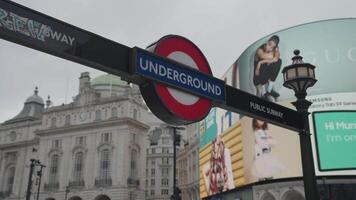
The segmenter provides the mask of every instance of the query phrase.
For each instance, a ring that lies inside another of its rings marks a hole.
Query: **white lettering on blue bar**
[[[212,78],[208,76],[205,76],[197,72],[193,72],[189,70],[183,68],[176,65],[150,55],[144,53],[140,51],[136,55],[136,69],[138,73],[144,76],[148,77],[185,89],[189,90],[194,93],[197,93],[204,96],[221,101],[225,101],[224,86],[224,82]]]

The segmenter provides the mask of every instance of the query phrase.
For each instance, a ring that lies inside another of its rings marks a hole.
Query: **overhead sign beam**
[[[250,117],[259,119],[267,121],[276,125],[296,131],[300,131],[303,127],[302,118],[296,111],[280,105],[260,98],[256,96],[232,87],[227,85],[226,86],[226,100],[225,104],[220,104],[219,107],[242,114]]]
[[[0,38],[69,60],[103,71],[120,76],[123,79],[137,84],[141,84],[148,80],[156,81],[168,86],[183,90],[189,93],[212,100],[215,106],[256,118],[290,129],[298,131],[303,127],[301,116],[295,111],[277,104],[267,101],[227,85],[223,81],[182,64],[137,48],[131,48],[74,26],[38,12],[13,2],[6,0],[0,0]],[[145,67],[140,69],[140,60],[156,66],[151,71]]]
[[[100,36],[38,12],[8,0],[0,0],[0,38],[16,43],[56,56],[98,69],[103,71],[121,76],[128,76],[129,68],[129,61],[131,48]]]

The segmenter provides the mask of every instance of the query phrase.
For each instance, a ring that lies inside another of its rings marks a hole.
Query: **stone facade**
[[[46,166],[43,170],[42,182],[39,199],[51,200],[56,199],[64,199],[66,195],[68,200],[91,199],[95,200],[118,199],[145,199],[145,187],[146,153],[147,135],[149,131],[162,123],[149,112],[140,95],[138,88],[130,85],[111,75],[104,75],[91,81],[88,73],[82,73],[79,79],[79,94],[73,98],[73,102],[52,107],[50,99],[45,102],[38,95],[38,90],[26,100],[23,110],[15,117],[1,124],[0,129],[0,178],[0,195],[0,199],[25,199],[29,169],[29,160],[33,158],[37,159]],[[37,193],[37,173],[34,173],[33,196]]]
[[[173,146],[172,129],[163,126],[154,129],[150,132],[148,140],[147,156],[146,163],[146,200],[169,200],[173,192]]]

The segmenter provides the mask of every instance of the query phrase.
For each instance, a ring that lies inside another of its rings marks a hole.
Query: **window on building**
[[[168,195],[169,193],[170,192],[166,189],[162,189],[161,191],[161,195]]]
[[[155,166],[155,159],[153,157],[151,160],[151,165],[154,166]]]
[[[136,177],[137,173],[137,152],[134,148],[133,150],[131,150],[131,174],[132,177]]]
[[[54,183],[58,182],[59,166],[59,157],[60,159],[59,155],[53,155],[51,158],[49,173],[49,183]]]
[[[163,177],[167,177],[169,174],[169,168],[162,168],[161,170],[161,174]]]
[[[101,120],[102,118],[101,110],[96,110],[95,115],[95,120]]]
[[[118,116],[118,111],[117,107],[112,107],[111,110],[111,117],[113,118]]]
[[[147,170],[146,168],[146,178],[148,176],[149,172],[148,168]]]
[[[155,176],[155,169],[151,169],[151,176]]]
[[[162,153],[166,153],[165,154],[169,153],[169,148],[162,148]]]
[[[101,142],[104,143],[110,143],[112,139],[112,134],[110,133],[103,133],[101,136]]]
[[[7,152],[5,155],[6,161],[9,163],[18,161],[17,160],[17,152]]]
[[[154,196],[155,194],[155,190],[151,190],[150,193],[151,196]]]
[[[133,109],[133,119],[138,119],[138,113],[137,109]]]
[[[136,144],[137,143],[136,139],[137,141],[136,133],[132,133],[130,134],[131,138],[131,142],[132,144]]]
[[[169,144],[169,138],[162,138],[162,144]]]
[[[166,179],[161,179],[161,186],[168,186],[169,182],[169,180],[165,178]]]
[[[155,179],[151,179],[151,186],[155,186]]]
[[[146,188],[148,185],[148,179],[146,179],[145,182]]]
[[[101,151],[100,160],[100,175],[99,173],[100,179],[106,179],[106,180],[110,178],[111,172],[110,163],[110,151],[107,149]]]
[[[129,192],[129,200],[135,200],[136,198],[136,194],[133,192]]]
[[[59,139],[54,139],[56,140],[52,140],[52,148],[61,148],[61,140]]]
[[[156,153],[156,149],[154,148],[153,147],[151,151],[153,155],[154,154]]]
[[[66,115],[65,118],[65,125],[70,125],[71,117],[70,115]]]
[[[169,164],[169,158],[167,157],[162,157],[162,164]]]
[[[74,181],[79,181],[83,180],[84,159],[84,155],[83,152],[79,152],[75,154],[74,165],[74,173],[73,175]]]
[[[52,117],[51,119],[51,123],[50,126],[52,127],[56,127],[57,119],[56,117]]]
[[[78,136],[77,138],[76,136],[75,144],[78,145],[85,145],[86,143],[86,136]]]
[[[6,188],[5,192],[7,192],[11,193],[12,191],[14,181],[15,173],[15,166],[11,166],[13,167],[9,167],[6,173],[7,177],[6,182]]]

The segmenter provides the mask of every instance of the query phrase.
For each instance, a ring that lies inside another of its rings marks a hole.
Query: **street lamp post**
[[[67,200],[68,193],[70,192],[69,187],[70,186],[66,186],[65,191],[65,200]]]
[[[38,189],[37,194],[37,200],[39,200],[40,191],[41,185],[42,172],[44,167],[47,167],[44,165],[39,163],[40,169],[37,173],[38,178],[39,178],[38,188],[36,189]]]
[[[27,188],[26,195],[26,200],[30,200],[31,196],[32,185],[33,181],[32,178],[34,170],[34,168],[39,162],[39,160],[34,159],[30,159],[30,165],[29,176]]]
[[[176,185],[177,184],[176,181],[176,147],[179,142],[178,142],[179,140],[178,139],[179,135],[177,135],[177,130],[185,130],[185,128],[183,127],[170,126],[168,127],[173,129],[173,194],[171,199],[175,200],[179,200],[178,189]]]
[[[296,108],[298,112],[302,118],[303,124],[303,129],[299,133],[301,153],[304,187],[306,200],[320,200],[319,195],[317,187],[312,150],[311,140],[309,126],[309,114],[308,109],[312,103],[307,100],[306,99],[307,92],[305,91],[310,87],[311,87],[316,83],[315,74],[315,66],[308,63],[304,63],[300,54],[300,50],[295,50],[294,53],[295,55],[292,59],[292,64],[284,68],[282,72],[284,79],[284,86],[290,89],[294,90],[297,100],[292,103]]]

